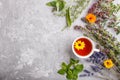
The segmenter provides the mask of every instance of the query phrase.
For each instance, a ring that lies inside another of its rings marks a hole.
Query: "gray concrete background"
[[[78,58],[74,56],[71,49],[71,45],[74,39],[77,37],[82,35],[82,33],[73,30],[73,28],[67,29],[65,31],[61,31],[65,24],[65,20],[66,19],[55,16],[51,13],[51,8],[50,8],[45,5],[45,3],[51,0],[0,0],[0,80],[65,80],[65,77],[61,76],[57,74],[57,71],[60,67],[60,63],[64,61],[68,62],[70,57]],[[81,80],[99,80],[94,78],[89,77],[87,78],[79,79]],[[78,20],[73,24],[81,24],[79,20]],[[88,67],[86,63],[82,60],[80,61],[85,64],[86,68]],[[116,37],[120,40],[120,35]]]

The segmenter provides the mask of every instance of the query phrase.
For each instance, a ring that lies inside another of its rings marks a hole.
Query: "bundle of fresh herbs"
[[[85,18],[84,16],[81,20],[87,24],[84,27],[80,26],[75,26],[75,28],[73,29],[79,30],[83,32],[85,36],[89,37],[95,41],[99,46],[99,48],[101,52],[94,54],[90,57],[90,60],[96,64],[97,64],[97,68],[96,66],[91,66],[91,67],[94,71],[98,71],[102,69],[101,68],[100,66],[102,66],[102,68],[107,68],[105,69],[110,70],[112,67],[116,72],[120,72],[120,42],[109,32],[105,29],[105,27],[112,28],[118,35],[120,32],[120,16],[118,15],[120,11],[120,6],[119,4],[115,4],[114,5],[113,0],[96,0],[93,5],[89,9],[87,14]],[[90,1],[91,0],[73,0],[69,2],[67,2],[63,0],[53,0],[55,1],[48,2],[47,5],[52,7],[53,9],[53,13],[58,16],[62,16],[66,18],[66,21],[67,27],[70,27],[73,22],[78,18],[81,13],[88,5]],[[83,65],[81,64],[79,64],[79,60],[70,59],[70,63],[68,64],[64,63],[64,61],[61,65],[61,69],[57,72],[62,75],[66,75],[66,78],[69,80],[76,80],[78,79],[78,75],[83,69]],[[89,75],[93,75],[93,73],[91,73],[87,70],[85,70],[83,71],[89,74]],[[82,76],[86,76],[84,75],[80,75],[80,77]],[[99,68],[98,66],[99,64]],[[113,80],[112,78],[111,80]],[[104,53],[106,54],[103,54]]]
[[[61,68],[62,69],[58,70],[58,73],[62,75],[66,75],[66,78],[69,80],[77,80],[78,78],[78,74],[82,71],[84,67],[83,64],[79,64],[79,60],[76,60],[72,58],[71,57],[70,62],[71,63],[67,64],[64,62],[61,64]]]
[[[82,12],[87,6],[89,4],[90,0],[74,0],[67,2],[63,0],[54,0],[52,1],[47,3],[46,5],[52,7],[53,8],[52,11],[55,15],[63,17],[67,18],[66,19],[66,27],[64,28],[69,27],[72,25],[72,24],[79,16]]]

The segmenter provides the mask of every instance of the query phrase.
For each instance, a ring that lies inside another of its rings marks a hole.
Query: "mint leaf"
[[[47,6],[56,7],[56,1],[51,1],[53,2],[49,2],[46,4]]]
[[[66,74],[66,76],[67,80],[77,80],[78,79],[78,75],[83,69],[83,65],[81,64],[79,64],[79,60],[74,60],[76,59],[71,58],[69,64],[67,64],[64,62],[62,62],[61,67],[61,69],[57,72],[62,75]]]
[[[56,11],[60,11],[64,9],[66,2],[62,0],[57,0],[49,2],[45,5],[50,6],[54,8],[58,10]]]
[[[73,75],[71,75],[67,74],[66,77],[66,78],[71,80],[72,78],[73,80]]]
[[[63,10],[65,6],[66,2],[61,0],[59,2],[59,11]]]
[[[72,58],[71,57],[70,62],[71,64],[75,64],[79,63],[79,60],[75,60]]]
[[[74,69],[73,72],[74,75],[78,75],[79,73],[80,72],[76,69]]]
[[[75,69],[79,71],[80,73],[83,69],[85,67],[81,64],[77,64],[75,67]]]
[[[77,80],[78,79],[78,75],[74,75],[73,78],[73,80]]]
[[[67,64],[63,62],[61,66],[63,70],[65,70],[66,72],[67,68]]]
[[[67,74],[72,75],[72,70],[70,68],[67,72]]]
[[[70,62],[71,64],[75,64],[77,62],[72,58],[71,57]]]
[[[79,63],[79,60],[74,61],[77,63]]]
[[[61,69],[57,72],[60,74],[63,75],[67,72],[65,70]]]

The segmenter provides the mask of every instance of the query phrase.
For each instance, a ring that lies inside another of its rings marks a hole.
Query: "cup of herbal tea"
[[[72,50],[75,55],[80,58],[87,58],[91,56],[94,52],[95,51],[99,52],[99,50],[94,48],[96,47],[95,46],[93,42],[90,38],[83,36],[82,37],[78,37],[73,41],[72,46]]]

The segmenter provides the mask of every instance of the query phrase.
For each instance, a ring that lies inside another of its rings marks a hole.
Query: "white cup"
[[[101,51],[97,49],[96,50],[95,45],[91,39],[87,37],[83,36],[79,37],[78,37],[73,41],[72,46],[72,50],[75,55],[80,58],[87,58],[91,56],[94,52],[94,51],[98,52]],[[76,53],[74,49],[74,44],[78,39],[82,39],[80,38],[84,38],[90,41],[92,45],[92,49],[90,53],[89,54],[85,56],[81,56]]]

